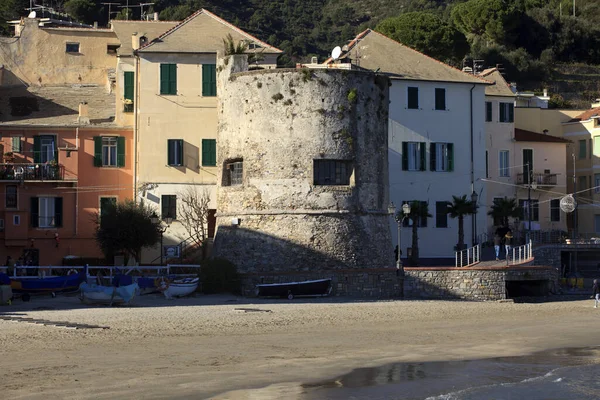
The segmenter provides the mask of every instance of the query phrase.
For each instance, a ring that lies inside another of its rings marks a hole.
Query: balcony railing
[[[522,185],[528,185],[534,182],[539,186],[556,186],[557,182],[557,174],[547,173],[533,173],[533,180],[526,174],[521,173],[517,175],[517,184]]]
[[[64,166],[60,164],[56,165],[45,163],[2,163],[0,166],[0,180],[28,181],[37,180],[64,180]]]

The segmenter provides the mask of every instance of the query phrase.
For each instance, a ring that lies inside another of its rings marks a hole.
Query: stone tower
[[[389,78],[371,72],[335,69],[280,69],[247,71],[247,56],[236,55],[218,59],[219,119],[217,145],[219,175],[217,179],[217,229],[213,255],[231,260],[243,276],[244,293],[252,293],[255,283],[272,283],[332,277],[335,293],[359,296],[392,297],[400,293],[389,232],[388,197],[388,122]]]

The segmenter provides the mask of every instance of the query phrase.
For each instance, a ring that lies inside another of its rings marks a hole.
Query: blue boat
[[[62,292],[75,291],[77,290],[82,282],[86,281],[87,277],[87,266],[83,271],[77,273],[64,276],[46,278],[32,279],[18,279],[18,277],[11,280],[11,287],[13,292],[22,294],[25,301],[25,295],[44,293],[50,293],[54,297],[56,293]]]

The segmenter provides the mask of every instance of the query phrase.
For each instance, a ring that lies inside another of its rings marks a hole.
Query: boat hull
[[[321,280],[317,280],[298,282],[294,282],[278,284],[263,284],[257,285],[257,296],[262,297],[286,297],[290,299],[297,297],[321,297],[330,295],[332,288],[331,283],[331,279],[323,279]]]
[[[52,293],[72,291],[76,291],[79,287],[80,284],[86,280],[86,273],[79,273],[60,277],[45,278],[35,279],[11,280],[11,288],[16,293]]]
[[[189,295],[196,291],[199,285],[199,279],[197,278],[192,279],[176,280],[170,283],[167,289],[163,292],[166,298],[169,299],[177,297],[184,297]]]

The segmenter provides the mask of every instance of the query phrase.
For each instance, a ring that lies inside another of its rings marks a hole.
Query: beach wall
[[[388,77],[365,71],[289,69],[247,71],[246,56],[230,56],[218,59],[218,102],[217,177],[217,227],[213,255],[223,257],[235,263],[239,272],[253,277],[245,280],[253,292],[255,281],[270,283],[333,277],[339,286],[338,294],[399,296],[401,287],[396,280],[387,209],[389,202],[387,137],[389,93]],[[387,277],[395,281],[388,284]]]
[[[476,300],[500,300],[508,298],[516,293],[520,294],[519,287],[529,288],[533,284],[536,288],[530,290],[537,295],[550,294],[556,286],[559,272],[553,267],[507,267],[477,268],[405,268],[405,284],[404,289],[406,298],[453,299]],[[507,288],[516,288],[507,290]]]

